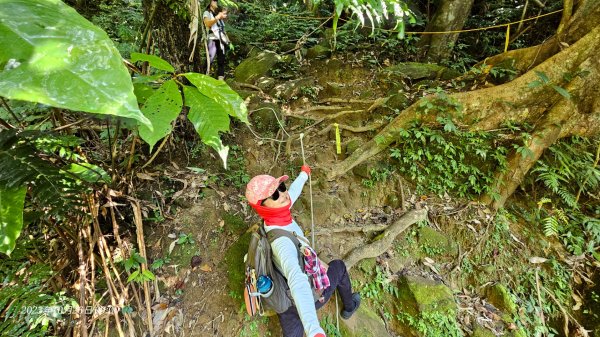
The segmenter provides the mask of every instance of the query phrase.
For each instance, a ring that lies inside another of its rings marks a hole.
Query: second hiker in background
[[[360,302],[360,297],[358,293],[352,293],[350,278],[344,262],[340,260],[333,260],[327,265],[318,259],[316,252],[312,249],[301,228],[291,216],[291,207],[300,195],[311,171],[309,166],[303,165],[299,175],[293,182],[288,189],[284,183],[290,178],[286,175],[276,178],[269,175],[258,175],[251,179],[247,186],[246,197],[250,205],[264,221],[265,232],[276,229],[281,229],[291,232],[297,237],[300,244],[297,248],[290,238],[283,236],[279,237],[271,243],[271,248],[275,266],[285,277],[294,304],[286,310],[278,314],[284,337],[302,337],[305,332],[307,337],[324,337],[325,333],[319,323],[316,310],[322,307],[331,297],[337,288],[343,304],[342,318],[347,319],[358,309]],[[299,251],[304,256],[303,267],[299,261]]]
[[[229,48],[230,42],[225,31],[223,20],[227,18],[227,10],[218,5],[218,0],[210,0],[203,15],[203,21],[208,31],[208,48],[211,65],[216,55],[217,59],[217,75],[219,80],[223,80],[225,73],[226,50]]]

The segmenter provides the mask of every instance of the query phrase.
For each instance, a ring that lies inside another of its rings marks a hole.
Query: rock
[[[398,326],[402,336],[412,336],[416,337],[433,336],[444,336],[451,335],[451,332],[458,330],[456,319],[457,306],[451,290],[440,282],[417,276],[403,275],[398,282],[398,308],[400,312]],[[427,326],[428,335],[421,332],[422,326]],[[444,321],[444,324],[439,324],[440,321]]]
[[[439,86],[440,84],[440,82],[436,80],[424,79],[426,80],[421,80],[415,83],[414,86],[415,87],[419,90],[421,90],[429,88],[434,88]]]
[[[388,67],[382,70],[381,76],[400,82],[403,79],[407,78],[412,80],[427,79],[435,79],[448,80],[460,76],[460,73],[454,70],[434,64],[413,62],[408,62],[404,63],[400,63],[396,65]]]
[[[276,83],[275,79],[269,77],[263,76],[256,81],[256,85],[264,92],[268,92],[268,91],[272,90]]]
[[[278,85],[273,88],[270,93],[274,96],[281,99],[287,99],[285,100],[295,99],[299,96],[301,88],[307,86],[313,86],[313,80],[309,78],[302,78],[296,80],[288,81]]]
[[[355,151],[361,146],[361,140],[358,138],[353,138],[346,143],[346,154],[349,155],[350,155]]]
[[[281,113],[279,105],[274,103],[269,103],[263,102],[258,105],[255,110],[250,116],[250,120],[255,127],[257,131],[261,134],[265,132],[269,132],[275,135],[280,127],[278,120],[283,123],[283,119]]]
[[[487,301],[492,304],[496,308],[512,317],[517,314],[517,307],[515,303],[511,297],[507,289],[504,285],[498,283],[494,285],[487,288],[485,292]]]
[[[398,301],[402,311],[414,316],[423,313],[427,313],[438,312],[452,315],[456,313],[457,309],[452,291],[447,287],[443,283],[418,276],[405,275],[400,278],[398,287],[399,291]]]
[[[391,337],[390,333],[386,330],[383,320],[373,311],[365,305],[361,305],[351,318],[347,320],[339,319],[342,323],[340,330],[342,336],[353,337],[371,336],[384,337]]]
[[[343,85],[338,83],[332,82],[326,82],[326,83],[322,92],[322,96],[325,97],[333,97],[340,96]]]
[[[362,163],[358,165],[352,169],[353,174],[366,179],[370,179],[372,177],[371,176],[370,172],[378,166],[372,161],[368,161]]]
[[[418,231],[419,241],[419,245],[431,250],[435,255],[458,255],[458,247],[455,242],[445,235],[428,226],[423,226]]]
[[[327,47],[320,45],[315,45],[307,50],[306,56],[308,59],[327,58],[331,56],[331,49]]]
[[[410,100],[404,94],[400,93],[397,94],[393,95],[388,99],[388,100],[385,105],[391,108],[401,110],[405,109],[410,104]]]
[[[281,61],[281,57],[276,53],[268,51],[263,51],[257,55],[244,60],[234,71],[236,81],[240,82],[253,84],[255,80],[268,74],[271,69],[279,62]]]
[[[495,337],[496,335],[490,330],[481,326],[477,325],[475,325],[473,332],[471,336],[472,337]]]

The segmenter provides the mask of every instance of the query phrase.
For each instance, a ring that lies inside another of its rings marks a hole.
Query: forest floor
[[[326,181],[322,169],[346,157],[335,153],[335,138],[330,130],[333,122],[361,126],[385,117],[388,110],[369,109],[388,90],[378,87],[374,70],[348,62],[322,60],[302,68],[300,74],[319,88],[333,87],[340,88],[332,98],[328,92],[310,92],[296,100],[280,101],[259,92],[249,99],[250,118],[254,123],[253,110],[263,103],[276,103],[286,117],[285,128],[288,135],[277,126],[254,130],[262,137],[276,137],[284,142],[256,138],[244,125],[237,125],[226,143],[232,144],[228,170],[220,169],[220,159],[205,149],[190,153],[165,155],[157,170],[149,173],[148,189],[164,191],[153,195],[155,203],[146,205],[147,212],[169,215],[156,217],[145,229],[149,260],[156,265],[155,272],[160,293],[154,297],[154,329],[176,336],[280,336],[277,318],[248,318],[242,299],[243,256],[247,249],[248,228],[260,221],[244,200],[245,184],[252,175],[268,173],[275,176],[287,174],[294,179],[303,161],[298,135],[302,132],[306,135],[304,143],[307,162],[313,169],[312,180],[317,251],[325,261],[343,257],[354,248],[370,242],[378,232],[350,232],[343,229],[364,226],[387,226],[417,204],[429,210],[429,225],[414,225],[397,237],[386,253],[371,262],[369,266],[358,266],[350,271],[355,289],[368,296],[363,303],[381,317],[390,336],[399,335],[394,323],[389,321],[390,313],[394,313],[393,298],[386,285],[395,282],[399,275],[417,275],[443,282],[452,290],[461,309],[458,320],[463,332],[473,333],[475,322],[501,334],[498,315],[483,299],[485,286],[509,279],[528,269],[526,258],[544,253],[535,243],[537,234],[531,233],[515,219],[506,229],[494,223],[492,211],[476,203],[449,197],[417,195],[411,185],[395,174],[378,178],[357,171],[336,181]],[[309,188],[305,186],[302,197],[293,208],[293,214],[308,235],[310,231]],[[331,336],[335,336],[336,304],[333,300],[319,313],[322,324]],[[352,133],[342,132],[342,143],[354,138],[362,142],[373,136],[374,132]],[[318,112],[310,107],[336,106],[335,102],[352,98],[354,103],[342,104],[342,108]],[[429,227],[439,234],[434,243],[426,241],[423,227]],[[329,120],[327,114],[356,110],[358,114],[351,113]],[[484,256],[488,261],[478,260],[475,255]],[[336,67],[328,67],[327,62],[336,62]],[[477,260],[479,265],[468,264]]]

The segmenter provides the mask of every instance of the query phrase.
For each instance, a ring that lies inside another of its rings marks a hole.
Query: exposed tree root
[[[375,123],[360,127],[356,127],[350,126],[343,124],[338,124],[339,129],[347,130],[354,133],[359,133],[371,131],[376,130],[382,127],[385,124],[382,122],[375,122]],[[333,126],[332,125],[328,125],[327,127],[317,133],[320,135],[326,134],[330,131]]]
[[[326,235],[330,235],[334,233],[358,233],[356,232],[368,233],[382,231],[389,227],[388,225],[382,224],[373,224],[375,225],[359,226],[346,226],[339,228],[331,228],[324,230],[319,230],[315,232],[315,235],[319,235],[322,236]]]
[[[379,239],[369,244],[358,247],[349,252],[343,260],[349,270],[357,263],[363,259],[368,258],[376,257],[382,254],[390,248],[396,237],[411,225],[419,221],[427,220],[427,209],[416,209],[407,212],[398,220],[391,225],[381,234]]]
[[[423,113],[422,103],[429,101],[442,107],[450,101],[460,106],[457,110],[444,109],[450,116],[473,131],[486,131],[498,128],[504,122],[522,123],[527,122],[534,125],[536,130],[531,140],[525,145],[534,156],[524,159],[518,154],[510,154],[508,171],[503,175],[498,175],[498,186],[501,199],[493,205],[499,207],[510,196],[526,174],[545,149],[560,138],[574,135],[585,136],[592,136],[600,132],[600,92],[596,85],[600,79],[600,61],[597,56],[597,51],[600,47],[600,23],[594,29],[580,39],[573,45],[543,62],[531,71],[504,85],[467,92],[454,93],[444,99],[425,97],[407,108],[372,139],[343,161],[334,165],[327,176],[331,180],[343,175],[354,167],[384,150],[397,140],[398,130],[408,127],[412,121],[417,120],[430,124],[437,124],[437,113]],[[529,84],[540,81],[539,73],[548,78],[546,84],[533,87]],[[570,97],[566,98],[558,90],[566,90]],[[565,80],[565,74],[571,74],[570,82]],[[577,76],[581,71],[585,71],[585,75]]]

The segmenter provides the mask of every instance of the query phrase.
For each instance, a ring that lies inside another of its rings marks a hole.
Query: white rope
[[[335,295],[336,303],[336,327],[338,332],[340,332],[339,323],[339,312],[338,299],[337,292],[338,294],[337,288],[333,295],[334,297]]]
[[[311,239],[312,247],[316,252],[315,240],[314,219],[313,205],[312,184],[311,174],[309,174],[309,189],[310,201],[311,223]],[[302,133],[301,132],[300,137],[301,148],[303,163],[303,165],[306,165],[305,155],[304,151],[303,140],[304,134]]]

